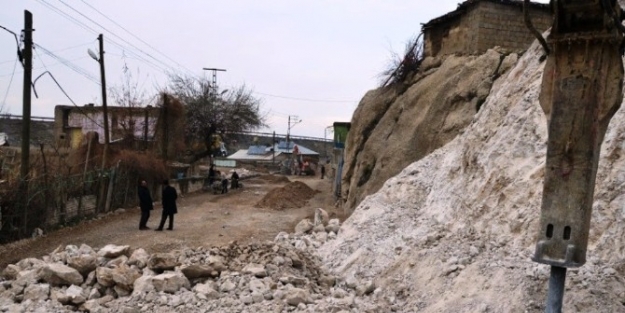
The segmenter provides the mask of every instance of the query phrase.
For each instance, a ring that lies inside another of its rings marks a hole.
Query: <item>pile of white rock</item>
[[[336,236],[340,228],[338,219],[329,220],[325,211],[318,209],[313,222],[307,219],[299,223],[294,234],[280,233],[275,240],[242,246],[234,242],[222,247],[185,249],[162,253],[149,254],[143,248],[132,249],[128,246],[108,245],[97,250],[85,245],[60,247],[41,259],[29,258],[7,266],[3,271],[0,280],[0,312],[60,312],[73,311],[96,312],[316,312],[354,312],[375,311],[355,298],[372,293],[375,288],[372,282],[360,284],[353,280],[334,277],[314,254],[315,249]]]

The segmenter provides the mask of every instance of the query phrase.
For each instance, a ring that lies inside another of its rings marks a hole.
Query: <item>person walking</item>
[[[325,175],[325,167],[322,163],[321,165],[320,171],[321,173],[321,179],[324,179]]]
[[[232,174],[231,177],[231,189],[238,189],[239,187],[239,176],[235,169]]]
[[[222,185],[221,195],[222,194],[228,193],[228,180],[226,176],[224,174],[221,181]]]
[[[212,186],[215,181],[216,177],[216,172],[214,168],[214,164],[211,164],[209,168],[208,174],[209,186]]]
[[[138,188],[138,195],[140,204],[141,214],[140,222],[139,227],[140,230],[146,230],[150,228],[147,226],[147,222],[150,216],[150,211],[153,210],[153,201],[149,190],[147,186],[147,182],[144,180],[142,180]]]
[[[169,225],[168,230],[173,230],[174,216],[177,212],[177,204],[176,206],[177,194],[176,189],[170,186],[168,180],[164,180],[163,183],[162,196],[161,200],[163,209],[162,214],[161,220],[157,231],[162,231],[165,223],[169,217]]]

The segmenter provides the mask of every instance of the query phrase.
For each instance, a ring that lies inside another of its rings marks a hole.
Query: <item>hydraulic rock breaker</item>
[[[539,101],[548,119],[548,139],[539,233],[533,261],[552,266],[546,312],[561,312],[566,268],[578,267],[585,264],[596,175],[601,145],[610,120],[620,106],[622,100],[623,66],[621,56],[621,48],[623,41],[623,27],[621,23],[621,9],[616,0],[551,0],[554,19],[551,31],[546,41],[541,41],[547,54]]]

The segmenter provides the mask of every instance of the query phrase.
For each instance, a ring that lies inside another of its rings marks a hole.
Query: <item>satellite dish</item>
[[[99,61],[98,58],[98,57],[95,52],[94,52],[90,49],[88,49],[88,53],[94,60]]]

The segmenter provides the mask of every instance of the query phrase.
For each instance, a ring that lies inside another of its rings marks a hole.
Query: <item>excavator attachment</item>
[[[550,51],[546,61],[539,101],[548,119],[548,139],[541,212],[540,231],[533,261],[563,268],[579,267],[585,264],[596,175],[601,145],[610,120],[620,106],[622,99],[623,67],[620,50],[623,40],[621,20],[621,10],[616,0],[557,0],[552,2],[554,21],[547,43]]]

